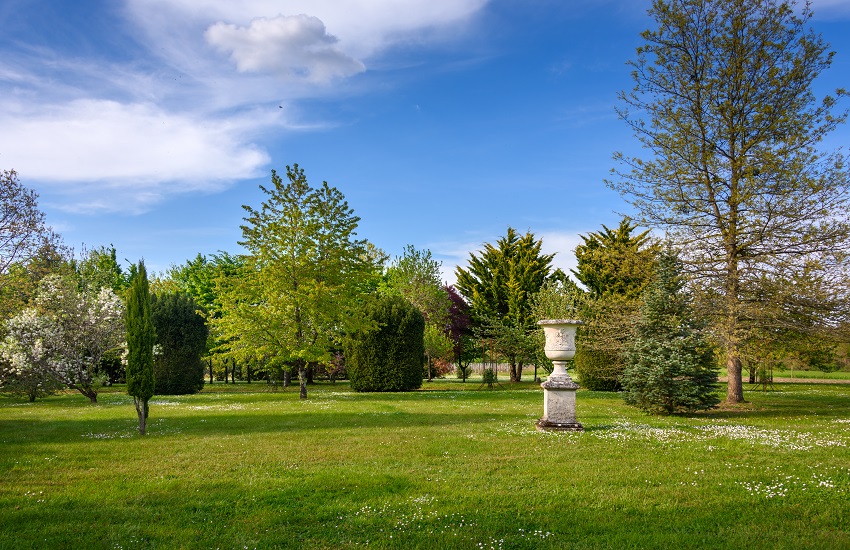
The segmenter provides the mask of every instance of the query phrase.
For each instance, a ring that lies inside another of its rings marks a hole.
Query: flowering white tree
[[[35,302],[35,308],[24,311],[7,323],[10,333],[3,345],[4,355],[18,372],[37,371],[68,387],[78,391],[96,404],[98,390],[106,377],[98,371],[103,356],[109,351],[118,349],[124,342],[123,304],[111,289],[103,288],[96,291],[81,291],[74,280],[53,275],[42,280]]]
[[[50,318],[38,315],[35,309],[29,308],[6,322],[7,337],[0,344],[0,389],[11,393],[26,395],[31,403],[38,397],[49,395],[64,386],[53,374],[50,365],[52,349],[48,343],[56,331]]]

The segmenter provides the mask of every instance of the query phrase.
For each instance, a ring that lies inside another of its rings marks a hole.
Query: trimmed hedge
[[[192,299],[182,294],[167,293],[159,295],[153,295],[151,301],[151,316],[156,332],[156,341],[159,346],[158,353],[154,356],[155,395],[168,395],[191,394],[200,391],[204,384],[204,367],[201,358],[205,351],[208,332],[205,320],[197,311],[197,307]]]
[[[346,367],[352,389],[363,392],[406,391],[420,388],[422,383],[424,356],[424,318],[417,308],[403,298],[396,296],[382,296],[374,299],[364,307],[363,315],[377,324],[377,330],[359,332],[350,335],[345,344],[345,355]]]
[[[578,382],[583,388],[593,391],[607,391],[616,392],[622,389],[620,381],[624,367],[621,360],[614,354],[586,348],[579,345],[576,350],[574,361],[574,367],[578,377]]]

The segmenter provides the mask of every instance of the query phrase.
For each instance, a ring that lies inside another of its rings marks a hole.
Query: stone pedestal
[[[574,320],[545,320],[538,323],[543,326],[546,337],[546,344],[545,348],[546,356],[553,361],[554,367],[553,372],[541,386],[544,390],[544,415],[536,424],[538,430],[551,431],[583,431],[583,426],[576,420],[576,391],[579,387],[566,372],[566,361],[572,358],[575,353],[575,330],[582,322]]]
[[[576,391],[579,387],[567,374],[559,377],[550,376],[541,386],[544,390],[544,416],[538,420],[536,425],[539,430],[552,431],[583,431],[583,426],[576,420]]]

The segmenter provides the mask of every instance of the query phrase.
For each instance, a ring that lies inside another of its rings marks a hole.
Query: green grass
[[[426,384],[426,390],[404,394],[354,394],[345,383],[313,385],[308,401],[299,401],[296,388],[273,394],[260,384],[212,385],[196,396],[154,398],[148,436],[140,437],[131,399],[114,387],[93,406],[78,394],[59,395],[33,403],[0,397],[0,548],[506,548],[850,548],[850,385],[776,384],[777,392],[747,392],[748,403],[738,408],[690,416],[650,417],[624,405],[617,395],[578,391],[578,416],[587,431],[567,434],[538,433],[533,424],[542,413],[542,390],[534,383],[506,384],[502,391],[477,390],[479,383],[448,380]]]
[[[779,378],[810,379],[841,380],[850,380],[850,372],[844,371],[825,372],[817,370],[806,370],[794,369],[793,371],[789,370],[784,370],[774,369],[773,374],[774,378]]]

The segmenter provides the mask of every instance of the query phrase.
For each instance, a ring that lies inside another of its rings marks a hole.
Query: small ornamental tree
[[[128,394],[133,396],[139,420],[139,433],[145,435],[149,400],[154,394],[155,386],[153,352],[155,340],[155,330],[152,320],[149,287],[144,261],[140,261],[135,275],[132,279],[127,298],[126,320],[127,334],[127,362],[126,373]]]
[[[53,351],[49,342],[50,336],[55,333],[55,328],[50,318],[38,315],[35,309],[29,308],[5,323],[7,335],[4,341],[0,342],[0,391],[25,396],[32,402],[37,398],[49,395],[64,386],[52,371],[51,364]]]
[[[363,317],[377,324],[378,329],[357,331],[350,335],[345,346],[346,366],[352,389],[356,391],[407,391],[421,387],[423,370],[425,321],[423,316],[415,306],[399,296],[379,296],[364,307]]]
[[[708,409],[719,403],[716,368],[712,350],[703,338],[694,320],[688,296],[684,290],[676,254],[668,250],[660,257],[656,278],[642,295],[643,304],[634,335],[627,349],[627,366],[622,377],[625,401],[649,413],[671,414],[675,412]]]
[[[7,326],[10,332],[3,346],[12,354],[6,358],[14,364],[17,372],[39,371],[37,377],[50,377],[57,383],[78,391],[97,404],[97,393],[107,378],[101,368],[104,356],[120,347],[124,337],[123,308],[121,302],[112,290],[103,288],[96,292],[91,290],[80,291],[76,279],[51,275],[41,281],[34,301],[35,307],[27,309],[10,320]]]
[[[194,301],[188,296],[177,293],[165,293],[151,296],[151,313],[159,351],[154,360],[155,394],[162,395],[191,394],[203,388],[204,365],[201,358],[206,350],[208,332],[205,320],[198,311]]]

